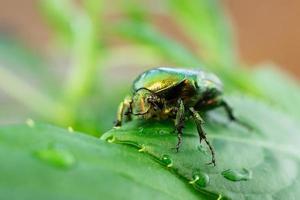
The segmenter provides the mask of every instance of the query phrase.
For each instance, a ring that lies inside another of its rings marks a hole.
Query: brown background
[[[300,79],[300,60],[299,56],[300,48],[300,28],[299,24],[300,16],[300,0],[243,0],[224,0],[223,3],[227,9],[232,18],[238,40],[240,55],[245,62],[252,65],[265,61],[271,60],[290,72],[292,74]],[[49,38],[50,34],[45,23],[42,20],[38,12],[36,0],[0,0],[0,30],[8,30],[20,37],[32,46],[38,48],[42,48]]]

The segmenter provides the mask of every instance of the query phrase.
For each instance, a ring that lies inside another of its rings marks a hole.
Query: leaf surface
[[[155,157],[160,163],[164,164],[179,175],[189,181],[201,192],[218,195],[232,199],[280,199],[286,196],[284,199],[295,199],[300,193],[299,189],[300,150],[299,146],[300,138],[299,132],[300,128],[298,123],[288,116],[260,102],[248,98],[238,97],[231,97],[227,100],[233,105],[237,115],[242,121],[246,122],[251,126],[253,130],[248,129],[235,123],[228,122],[224,113],[220,110],[209,112],[206,118],[205,130],[216,151],[217,166],[214,167],[204,164],[209,162],[211,157],[209,152],[204,144],[200,145],[197,133],[193,123],[188,122],[184,131],[183,143],[179,153],[176,153],[172,148],[176,146],[177,138],[172,132],[174,128],[173,123],[169,121],[163,122],[154,121],[148,122],[136,120],[125,125],[119,129],[114,129],[107,133],[102,137],[110,140],[116,143],[127,144],[138,148],[142,151]],[[204,188],[202,182],[195,182],[195,177],[203,177],[204,174],[209,176],[209,182]]]
[[[107,199],[205,199],[201,195],[196,193],[189,185],[178,178],[155,162],[148,156],[143,155],[134,149],[126,146],[111,145],[96,138],[78,133],[71,133],[65,130],[47,125],[35,125],[31,124],[32,128],[24,125],[14,126],[5,126],[0,128],[0,157],[1,161],[0,170],[0,199],[100,199],[104,197]]]

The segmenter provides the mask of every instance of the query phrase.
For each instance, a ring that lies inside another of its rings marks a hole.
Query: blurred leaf
[[[151,48],[155,50],[163,59],[167,61],[169,65],[175,64],[183,66],[187,68],[198,68],[206,70],[208,69],[214,72],[221,77],[224,82],[226,86],[226,90],[231,91],[238,89],[254,96],[263,97],[263,95],[258,87],[254,84],[253,84],[248,70],[237,68],[233,70],[228,68],[224,68],[222,65],[214,63],[207,64],[203,64],[202,60],[196,56],[182,45],[176,41],[171,39],[160,32],[153,26],[143,21],[138,21],[132,18],[132,21],[124,21],[116,26],[113,30],[119,33],[123,37],[142,44],[147,45]]]
[[[38,81],[39,86],[52,92],[55,87],[56,89],[56,85],[57,79],[55,74],[50,71],[48,66],[40,53],[30,48],[26,45],[20,40],[16,38],[4,34],[0,34],[0,64],[13,71],[21,75],[25,76],[29,79],[34,79],[34,81]]]
[[[199,139],[194,124],[187,123],[184,132],[183,144],[178,154],[172,149],[177,143],[177,135],[171,134],[174,129],[174,125],[169,121],[165,122],[136,120],[126,124],[121,129],[113,129],[102,137],[115,143],[133,146],[143,152],[155,157],[161,163],[169,167],[169,169],[188,180],[199,190],[203,192],[213,193],[231,199],[263,199],[293,199],[300,195],[300,172],[300,152],[299,143],[300,139],[299,130],[299,123],[287,115],[277,111],[271,107],[264,104],[248,98],[232,97],[228,99],[234,110],[240,119],[250,124],[253,130],[251,131],[235,123],[229,124],[224,114],[217,111],[213,111],[209,113],[210,119],[214,119],[215,123],[208,119],[205,128],[208,137],[215,149],[217,165],[216,167],[209,166],[204,163],[210,162],[211,156],[207,147],[199,144]],[[225,126],[220,124],[221,122],[228,124]]]
[[[91,89],[93,82],[97,76],[97,68],[100,67],[97,62],[99,54],[97,43],[97,29],[89,17],[85,15],[81,15],[74,19],[74,24],[73,29],[74,35],[73,50],[72,54],[73,64],[67,83],[65,91],[65,96],[71,101],[76,103]]]
[[[98,29],[89,16],[85,13],[74,20],[74,24],[73,28],[74,34],[74,40],[72,48],[72,63],[73,65],[68,75],[64,89],[64,102],[70,116],[72,116],[71,120],[71,124],[75,125],[76,121],[81,117],[80,109],[84,106],[84,102],[92,95],[97,79],[101,80],[102,78],[100,68],[101,68],[100,61],[101,52],[98,47]],[[98,90],[97,93],[101,93],[101,90]],[[99,102],[101,104],[101,98]]]
[[[139,22],[144,23],[150,20],[150,17],[148,12],[146,8],[147,5],[144,3],[142,3],[138,0],[123,0],[121,4],[122,10],[125,14],[130,20],[131,21],[138,23]]]
[[[300,86],[298,82],[294,80],[284,72],[278,69],[271,65],[262,65],[259,69],[255,70],[253,82],[257,84],[268,98],[270,102],[278,106],[283,110],[288,113],[293,115],[300,119],[300,104],[299,106],[300,98]]]
[[[179,0],[169,0],[170,7],[173,11],[173,16],[179,23],[189,36],[198,43],[199,47],[202,57],[208,64],[220,64],[220,67],[227,67],[232,68],[237,65],[236,50],[233,42],[231,30],[229,24],[229,20],[222,10],[220,1],[214,0],[187,0],[183,1]]]
[[[189,185],[158,164],[146,156],[129,147],[112,145],[92,137],[77,133],[71,133],[59,128],[45,125],[35,125],[31,128],[23,125],[15,126],[6,126],[0,128],[0,157],[1,161],[0,170],[0,198],[3,199],[74,199],[129,199],[133,200],[138,199],[203,199],[201,194],[197,194]]]
[[[7,64],[12,64],[10,65],[20,67],[21,65],[23,69],[28,69],[34,73],[36,72],[41,74],[41,70],[47,70],[44,66],[44,60],[42,60],[41,55],[38,55],[38,52],[35,52],[31,49],[26,46],[25,46],[23,42],[15,38],[2,34],[0,36],[0,58],[1,62],[5,62]]]
[[[48,19],[52,24],[57,33],[56,37],[60,38],[61,37],[65,38],[69,43],[71,54],[71,68],[67,78],[65,86],[63,89],[63,102],[69,116],[71,125],[74,125],[79,115],[78,111],[85,98],[87,98],[91,92],[96,80],[101,78],[99,70],[100,66],[98,62],[102,52],[103,48],[99,48],[102,43],[100,36],[101,27],[102,1],[89,0],[81,2],[83,4],[77,4],[76,2],[68,0],[59,1],[55,0],[56,1],[42,0],[42,6],[48,16]]]
[[[151,25],[143,22],[131,21],[124,21],[115,27],[114,27],[116,31],[124,37],[133,41],[145,44],[154,49],[163,57],[170,59],[169,63],[178,64],[190,66],[197,67],[202,65],[196,56],[195,56],[188,50],[183,46],[177,42],[164,35],[158,31]]]
[[[225,92],[232,92],[230,93],[238,92],[242,92],[249,95],[262,99],[266,99],[266,97],[260,86],[254,83],[252,79],[253,73],[250,69],[242,68],[240,67],[233,70],[231,69],[220,67],[217,65],[213,67],[209,66],[213,72],[215,72],[221,79],[224,84]]]
[[[103,5],[103,0],[86,0],[82,2],[86,11],[91,19],[96,23],[101,23],[100,22],[102,11]],[[99,25],[101,24],[97,24]]]
[[[18,101],[39,115],[43,118],[51,121],[60,124],[68,123],[68,114],[65,109],[60,102],[58,102],[43,91],[38,90],[36,87],[21,78],[5,68],[0,66],[0,87],[2,91],[3,91],[11,97]]]
[[[40,0],[40,6],[42,14],[44,15],[47,21],[48,21],[59,38],[62,39],[67,42],[71,42],[73,38],[72,28],[72,24],[73,18],[74,17],[76,13],[74,13],[74,8],[71,0]]]

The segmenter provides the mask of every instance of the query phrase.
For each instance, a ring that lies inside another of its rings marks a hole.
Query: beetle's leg
[[[183,102],[180,98],[178,101],[179,106],[178,104],[178,109],[176,115],[175,123],[175,127],[177,131],[178,142],[177,143],[176,147],[175,147],[177,152],[178,152],[182,142],[182,130],[184,127],[185,110]]]
[[[115,126],[117,127],[122,125],[123,117],[125,114],[129,120],[131,119],[131,115],[132,111],[131,105],[132,101],[130,97],[126,97],[119,105],[117,113],[117,118],[115,122]]]
[[[196,124],[198,133],[199,135],[200,143],[201,145],[202,138],[208,146],[211,152],[212,158],[211,162],[207,164],[214,164],[212,165],[216,166],[215,155],[215,154],[214,150],[212,146],[208,140],[204,131],[202,127],[202,125],[204,122],[202,118],[198,112],[192,107],[188,109],[191,111],[192,115],[193,118]]]
[[[225,109],[226,112],[228,117],[230,120],[235,122],[245,127],[249,130],[252,130],[252,127],[244,122],[240,120],[233,114],[233,110],[231,106],[229,106],[229,104],[225,101],[223,100],[220,105],[221,106]]]
[[[222,101],[220,105],[221,106],[224,108],[227,114],[228,118],[232,121],[236,121],[238,119],[234,116],[233,111],[233,110],[226,101]]]

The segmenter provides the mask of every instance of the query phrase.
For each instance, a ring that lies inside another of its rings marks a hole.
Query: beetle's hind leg
[[[126,115],[127,119],[130,120],[131,120],[132,108],[131,106],[132,102],[132,98],[128,96],[129,97],[127,97],[120,103],[118,108],[117,115],[115,123],[115,127],[118,127],[122,125],[122,123],[124,115]]]
[[[207,164],[214,164],[212,165],[216,166],[215,155],[215,154],[214,150],[212,146],[208,140],[204,131],[202,127],[202,125],[204,122],[199,113],[192,107],[188,109],[191,111],[192,115],[193,118],[196,124],[199,137],[200,141],[200,145],[203,139],[208,146],[211,152],[212,158],[210,163]]]
[[[222,101],[220,105],[221,106],[224,108],[227,114],[228,118],[232,121],[237,122],[235,123],[239,124],[244,127],[248,129],[248,130],[252,130],[253,128],[248,124],[244,122],[239,119],[233,114],[233,110],[226,101]]]
[[[175,125],[175,129],[176,127],[178,141],[175,148],[176,150],[176,152],[178,152],[182,142],[182,130],[184,127],[185,110],[183,102],[180,98],[178,101],[179,107],[178,105],[178,109],[176,114]]]

